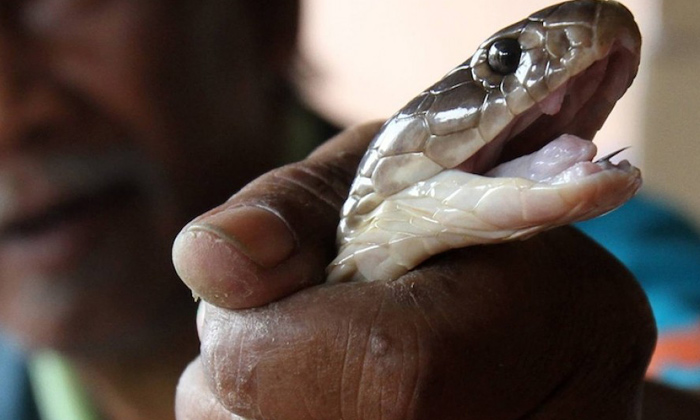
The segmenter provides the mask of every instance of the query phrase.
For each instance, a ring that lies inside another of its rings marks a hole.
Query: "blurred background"
[[[301,43],[303,64],[302,91],[307,101],[325,117],[341,126],[389,116],[414,96],[471,55],[479,43],[498,29],[553,3],[546,0],[519,1],[493,0],[486,2],[444,0],[384,0],[379,2],[370,0],[305,0],[304,5]],[[601,156],[625,146],[633,146],[621,155],[643,170],[645,182],[644,191],[664,200],[669,200],[700,224],[700,195],[695,181],[700,178],[700,144],[696,140],[700,125],[700,75],[700,50],[695,47],[700,31],[697,19],[700,14],[700,6],[689,0],[626,0],[624,4],[635,14],[643,36],[642,60],[636,81],[619,103],[596,139]]]

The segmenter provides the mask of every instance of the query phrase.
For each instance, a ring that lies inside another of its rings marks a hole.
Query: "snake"
[[[638,72],[642,36],[631,12],[619,2],[604,0],[576,0],[553,5],[501,30],[484,41],[468,59],[410,101],[382,125],[362,159],[340,214],[337,236],[338,254],[328,267],[328,283],[355,281],[391,281],[399,278],[432,256],[456,248],[526,239],[545,230],[602,215],[622,205],[636,194],[642,183],[640,170],[625,160],[613,164],[614,153],[594,161],[598,149],[591,141]]]

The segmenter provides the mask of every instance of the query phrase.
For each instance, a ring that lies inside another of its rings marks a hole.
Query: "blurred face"
[[[169,262],[172,237],[191,217],[224,199],[259,171],[277,162],[273,146],[265,142],[270,133],[255,130],[264,120],[262,111],[244,118],[245,124],[206,119],[215,105],[196,95],[207,90],[195,79],[196,67],[187,61],[196,44],[188,36],[189,27],[178,16],[172,1],[136,0],[21,0],[3,2],[0,20],[0,328],[30,347],[47,346],[76,351],[96,351],[117,346],[137,346],[149,340],[160,339],[191,320],[192,298],[176,278]],[[240,103],[256,100],[255,76],[239,68],[232,79],[220,81],[232,92],[230,110],[234,116]],[[249,58],[241,51],[241,63]]]

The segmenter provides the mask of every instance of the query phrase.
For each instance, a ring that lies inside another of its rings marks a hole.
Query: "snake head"
[[[332,264],[330,280],[396,278],[431,255],[456,247],[527,237],[544,229],[596,216],[623,204],[641,186],[640,172],[625,161],[615,166],[607,159],[594,163],[595,147],[590,141],[636,76],[640,58],[641,36],[632,14],[618,2],[601,0],[577,0],[548,7],[486,39],[471,57],[417,96],[388,120],[376,136],[361,163],[349,197],[342,210],[338,238],[340,254]]]

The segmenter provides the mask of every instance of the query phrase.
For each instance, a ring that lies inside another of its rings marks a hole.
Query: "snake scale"
[[[631,13],[618,2],[599,0],[577,0],[550,6],[496,33],[482,43],[471,57],[412,100],[384,124],[363,158],[343,209],[338,230],[339,255],[329,266],[328,282],[395,280],[431,256],[453,248],[527,238],[546,229],[597,216],[614,209],[632,197],[641,185],[641,172],[626,161],[613,164],[609,156],[593,162],[596,150],[591,140],[636,75],[640,57],[641,35]]]

